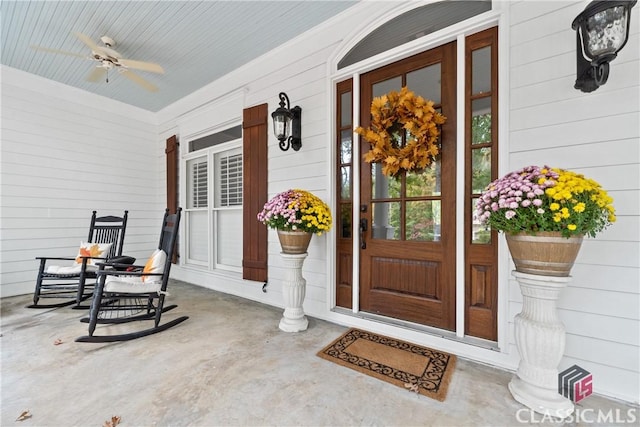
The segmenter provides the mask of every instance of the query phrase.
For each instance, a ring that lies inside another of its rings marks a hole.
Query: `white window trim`
[[[181,242],[181,247],[185,248],[185,257],[181,267],[203,269],[209,272],[220,271],[227,271],[241,274],[242,268],[217,263],[217,241],[212,235],[212,231],[217,229],[214,212],[221,210],[237,210],[242,212],[242,205],[231,207],[215,208],[216,193],[215,182],[215,155],[218,153],[242,148],[242,138],[192,152],[183,152],[180,163],[180,188],[186,190],[180,192],[181,205],[185,207],[185,219]],[[201,157],[205,157],[209,166],[207,179],[209,192],[208,197],[208,204],[206,208],[189,208],[187,190],[188,183],[187,162]],[[189,226],[189,212],[207,211],[208,256],[206,262],[189,258],[188,234]],[[207,136],[202,133],[197,133],[184,144],[181,150],[186,150],[191,141]],[[238,124],[228,124],[224,129]],[[216,126],[217,131],[222,130],[221,126]]]

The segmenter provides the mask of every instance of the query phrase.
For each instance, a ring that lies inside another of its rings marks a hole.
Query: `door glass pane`
[[[383,81],[376,83],[372,86],[372,93],[373,97],[378,97],[383,95],[393,90],[396,91],[400,91],[402,87],[402,78],[399,76]]]
[[[372,215],[373,219],[372,230],[372,238],[375,239],[396,240],[400,239],[400,202],[376,202],[372,204]]]
[[[484,188],[491,182],[491,147],[483,147],[483,148],[472,149],[472,193],[477,194],[481,193]]]
[[[340,205],[340,225],[341,229],[340,230],[342,238],[351,238],[352,234],[351,232],[352,226],[351,217],[352,219],[352,207],[351,203],[344,203]]]
[[[431,201],[415,201],[406,203],[406,240],[435,241],[440,241],[441,237],[441,203],[438,199]]]
[[[441,64],[438,63],[433,65],[408,73],[406,79],[408,89],[414,92],[414,93],[434,102],[436,104],[441,104]]]
[[[351,166],[342,166],[341,169],[341,184],[340,182],[341,188],[341,199],[351,199]]]
[[[382,172],[382,165],[379,163],[371,163],[372,183],[372,199],[379,199],[396,198],[400,197],[401,182],[399,177],[387,177]]]
[[[441,189],[441,166],[439,158],[435,161],[421,172],[408,172],[406,175],[406,196],[409,197],[434,196],[439,196]]]
[[[491,45],[483,48],[472,51],[472,94],[478,94],[491,91]]]
[[[471,126],[472,144],[492,143],[491,122],[491,97],[484,97],[486,98],[477,99],[472,101],[472,119]]]
[[[341,111],[340,126],[344,127],[350,125],[352,122],[352,97],[351,92],[346,92],[341,94],[340,100],[341,104]]]
[[[351,49],[338,63],[339,70],[373,56],[410,42],[416,39],[454,25],[467,19],[491,10],[493,1],[476,1],[459,1],[435,2],[412,9],[390,20],[374,29]]]
[[[353,135],[351,130],[343,130],[341,133],[340,161],[342,163],[351,163],[352,159],[352,135]]]
[[[487,229],[476,217],[475,212],[478,200],[478,198],[472,198],[472,219],[471,217],[472,224],[472,244],[487,244],[491,243],[491,234],[490,229]]]

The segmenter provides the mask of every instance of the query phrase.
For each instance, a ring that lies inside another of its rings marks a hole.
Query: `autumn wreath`
[[[433,102],[416,95],[405,86],[399,92],[391,91],[385,95],[374,98],[371,105],[371,122],[368,128],[359,127],[354,130],[371,144],[371,149],[364,156],[364,160],[369,163],[382,162],[382,173],[387,176],[397,176],[402,170],[407,171],[421,170],[430,165],[439,151],[437,144],[438,137],[440,133],[438,126],[444,123],[447,118],[433,108]],[[408,132],[406,143],[402,146],[398,141],[402,134],[402,129]]]

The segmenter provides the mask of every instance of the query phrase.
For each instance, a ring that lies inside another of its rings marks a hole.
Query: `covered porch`
[[[2,394],[2,425],[43,426],[100,425],[118,415],[123,426],[165,426],[169,425],[214,426],[300,425],[327,426],[371,425],[424,426],[501,426],[526,424],[553,425],[558,423],[531,412],[513,399],[507,387],[512,373],[459,358],[445,400],[440,402],[318,358],[315,354],[345,331],[346,327],[309,317],[309,329],[299,333],[285,333],[278,329],[281,309],[179,281],[171,281],[168,299],[179,307],[163,316],[166,320],[183,315],[191,316],[188,321],[165,332],[134,341],[105,344],[75,343],[74,338],[86,334],[86,325],[79,322],[86,312],[67,308],[37,311],[24,308],[31,302],[31,295],[1,298]],[[634,423],[639,415],[637,407],[593,395],[577,404],[573,425],[610,425],[616,422]],[[32,416],[19,423],[15,418],[27,409]]]

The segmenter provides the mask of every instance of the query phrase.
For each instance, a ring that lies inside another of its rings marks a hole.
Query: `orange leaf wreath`
[[[440,131],[438,127],[446,121],[446,117],[436,111],[433,107],[433,102],[416,95],[404,86],[400,92],[392,91],[379,97],[374,98],[371,105],[371,122],[368,128],[359,127],[354,130],[371,144],[371,149],[364,156],[364,160],[369,163],[378,162],[382,164],[382,173],[387,176],[397,176],[402,170],[407,171],[422,170],[431,164],[439,152],[437,142]],[[408,134],[406,143],[403,147],[395,143],[392,134],[403,128]]]

